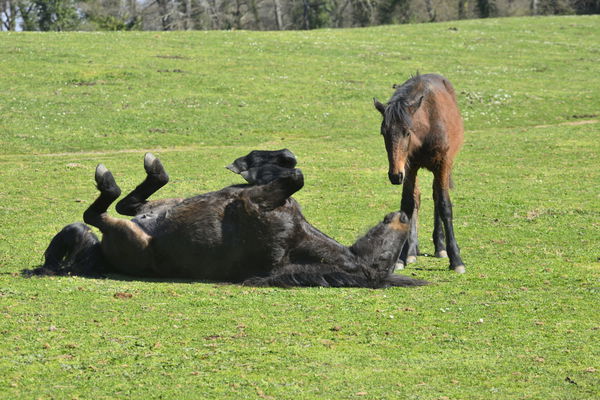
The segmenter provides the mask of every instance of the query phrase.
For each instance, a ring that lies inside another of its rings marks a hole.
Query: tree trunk
[[[156,0],[159,10],[159,15],[160,17],[162,30],[166,31],[170,30],[170,24],[169,19],[170,21],[168,6],[168,0]]]
[[[129,12],[131,16],[132,19],[136,19],[137,17],[137,0],[130,0],[129,3]]]
[[[190,0],[185,0],[185,29],[188,30],[192,30],[194,29],[192,15],[192,1]]]
[[[9,0],[5,0],[2,7],[0,9],[0,16],[3,16],[2,23],[3,29],[0,30],[14,31],[16,28],[16,22],[17,6],[13,1]]]
[[[308,0],[303,0],[303,29],[308,30],[310,29],[309,12],[309,8],[310,6]]]
[[[277,30],[282,30],[283,28],[283,24],[281,10],[281,5],[279,0],[273,0],[274,10],[276,21]]]
[[[249,0],[248,6],[252,15],[253,15],[254,21],[254,27],[257,31],[262,29],[261,24],[261,22],[257,5],[257,0]]]
[[[242,17],[241,6],[241,0],[235,0],[235,7],[234,16],[233,27],[236,29],[241,29],[241,21]]]
[[[432,0],[425,0],[425,4],[427,13],[428,14],[429,22],[435,22],[436,18],[436,13],[433,4]]]
[[[468,0],[458,0],[458,17],[459,19],[463,19],[467,18],[467,12],[468,4]]]
[[[215,0],[207,0],[208,8],[212,22],[213,22],[213,29],[221,29],[221,25]]]

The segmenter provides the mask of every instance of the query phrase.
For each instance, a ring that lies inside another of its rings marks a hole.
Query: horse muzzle
[[[401,185],[403,182],[404,178],[404,174],[402,173],[388,173],[388,175],[390,182],[394,185]]]

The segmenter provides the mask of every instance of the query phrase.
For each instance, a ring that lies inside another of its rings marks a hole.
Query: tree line
[[[600,14],[600,0],[345,0],[81,0],[0,0],[0,14],[1,30],[6,31],[135,30],[211,30],[234,29],[263,30],[305,30],[319,28],[361,27],[386,24],[443,21],[461,19],[533,15],[568,14]]]

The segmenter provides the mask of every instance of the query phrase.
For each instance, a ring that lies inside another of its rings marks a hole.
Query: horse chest
[[[413,149],[409,157],[409,163],[410,168],[425,168],[432,171],[440,166],[444,161],[447,150],[447,146],[443,146],[442,144],[438,143],[423,142],[420,146]]]

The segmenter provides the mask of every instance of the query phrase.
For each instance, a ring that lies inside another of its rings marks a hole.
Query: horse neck
[[[379,224],[370,229],[366,234],[358,239],[349,249],[363,260],[373,260],[378,258],[383,253],[387,251],[394,251],[397,246],[394,240],[385,240],[389,238],[383,237],[389,233],[389,231],[383,223],[379,223]]]
[[[350,270],[354,270],[358,265],[358,260],[355,254],[348,247],[341,244],[325,234],[307,222],[303,218],[300,225],[300,234],[296,237],[299,239],[296,246],[291,252],[291,262],[296,263],[317,262],[323,264],[335,265],[343,269]]]
[[[349,252],[348,247],[341,244],[334,239],[325,234],[315,227],[303,219],[302,224],[303,229],[310,238],[310,240],[315,242],[322,246],[326,247],[334,251]]]

